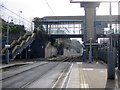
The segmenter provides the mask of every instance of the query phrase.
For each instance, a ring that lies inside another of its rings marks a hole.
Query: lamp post
[[[29,47],[28,51],[29,55],[28,57],[30,60],[30,51],[31,53],[30,44]]]
[[[92,38],[91,34],[92,34],[90,27],[88,30],[90,30],[90,45],[89,49],[90,47],[89,52],[89,63],[93,62],[92,61]]]
[[[117,34],[117,20],[116,18],[115,30],[115,34]]]
[[[108,62],[107,66],[108,70],[107,71],[107,78],[109,79],[113,79],[114,81],[115,77],[115,52],[114,54],[115,51],[113,47],[113,39],[112,35],[110,36],[109,47],[108,57],[108,61],[107,64]],[[112,16],[111,9],[112,11],[111,3],[111,1],[109,6],[110,10],[110,30],[112,30]]]
[[[13,20],[12,16],[10,16],[8,17],[7,28],[7,36],[6,45],[5,46],[7,50],[6,51],[6,64],[10,63],[9,62],[9,47],[10,49],[9,40],[9,19],[12,18],[11,21],[13,21]]]
[[[90,45],[89,56],[89,63],[93,62],[92,61],[92,45],[91,44],[92,38],[90,38]]]

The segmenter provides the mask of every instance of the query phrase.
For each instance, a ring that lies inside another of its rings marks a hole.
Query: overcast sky
[[[78,3],[70,3],[70,1],[68,0],[1,0],[1,1],[4,5],[6,7],[18,14],[19,14],[19,10],[20,11],[24,12],[20,15],[28,19],[33,17],[37,17],[52,16],[65,16],[80,15],[84,15],[84,9],[82,8],[80,8],[80,4]],[[109,3],[102,3],[98,9],[97,7],[97,12],[96,10],[97,15],[109,15]],[[113,15],[117,15],[118,13],[118,7],[117,3],[113,3],[112,6],[112,13]],[[49,3],[49,7],[48,5]]]

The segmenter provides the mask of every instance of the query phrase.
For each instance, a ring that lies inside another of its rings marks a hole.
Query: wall
[[[42,40],[38,38],[34,39],[36,40],[31,44],[31,57],[34,58],[44,58],[45,56],[45,40]]]
[[[64,49],[64,54],[65,56],[69,56],[77,54],[80,54],[75,51],[77,50],[72,49],[68,50],[70,49]]]
[[[53,55],[57,55],[57,49],[55,47],[51,46],[51,42],[50,42],[46,45],[45,50],[45,58],[53,56]]]
[[[71,54],[70,50],[66,49],[64,49],[64,55],[66,56],[70,56]]]

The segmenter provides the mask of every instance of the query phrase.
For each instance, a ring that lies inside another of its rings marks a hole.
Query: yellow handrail
[[[14,40],[11,44],[10,46],[13,46],[14,44],[14,43],[18,42],[23,38],[25,38],[27,34],[25,33],[23,37],[21,36],[17,39],[19,40]]]
[[[29,38],[30,40],[30,35],[26,40],[22,41],[20,45],[15,46],[15,47],[12,51],[12,55],[18,47],[22,47],[22,46],[24,42],[28,42]]]
[[[25,33],[23,37],[24,39],[26,37],[27,33]]]
[[[12,51],[12,55],[15,51],[19,46],[20,45],[16,45],[14,49]]]
[[[17,41],[18,43],[22,38],[22,37],[21,35]]]
[[[11,46],[15,45],[13,44],[20,41],[21,39],[26,37],[27,33],[25,33],[23,37],[21,36],[17,39],[19,40],[15,40],[11,43],[10,47]]]
[[[19,46],[21,47],[25,41],[22,41],[20,45]]]
[[[12,51],[12,55],[14,53],[17,48],[22,46],[25,41],[22,41],[20,45],[16,45],[14,49]]]
[[[26,40],[27,43],[30,38],[30,35]]]
[[[30,41],[28,40],[36,34],[34,32],[30,37],[29,35],[27,39],[22,41],[20,45],[16,45],[12,51],[12,55],[18,47],[22,47],[22,46],[24,43]],[[11,44],[10,46],[13,46],[14,44],[14,43],[18,42],[23,38],[25,38],[27,34],[25,33],[23,37],[21,35],[18,40],[14,40]],[[3,51],[4,51],[6,50],[3,50],[7,48],[3,48],[2,52]]]
[[[18,40],[14,40],[10,45],[12,47],[17,41]]]
[[[36,34],[34,32],[31,37],[32,37]]]
[[[21,39],[26,37],[27,33],[25,33],[23,37],[21,36],[17,39],[19,40],[14,40],[10,45],[11,48],[15,43],[20,41]],[[6,49],[5,46],[1,51],[1,53],[4,53]]]
[[[1,51],[2,54],[6,49],[5,46]]]

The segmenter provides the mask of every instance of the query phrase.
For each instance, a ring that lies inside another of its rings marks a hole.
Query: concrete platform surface
[[[114,80],[108,80],[107,77],[107,65],[102,64],[97,62],[89,63],[77,62],[73,64],[73,67],[71,72],[70,77],[68,81],[67,88],[115,88],[116,90],[120,90],[120,71],[116,70],[116,79]]]

